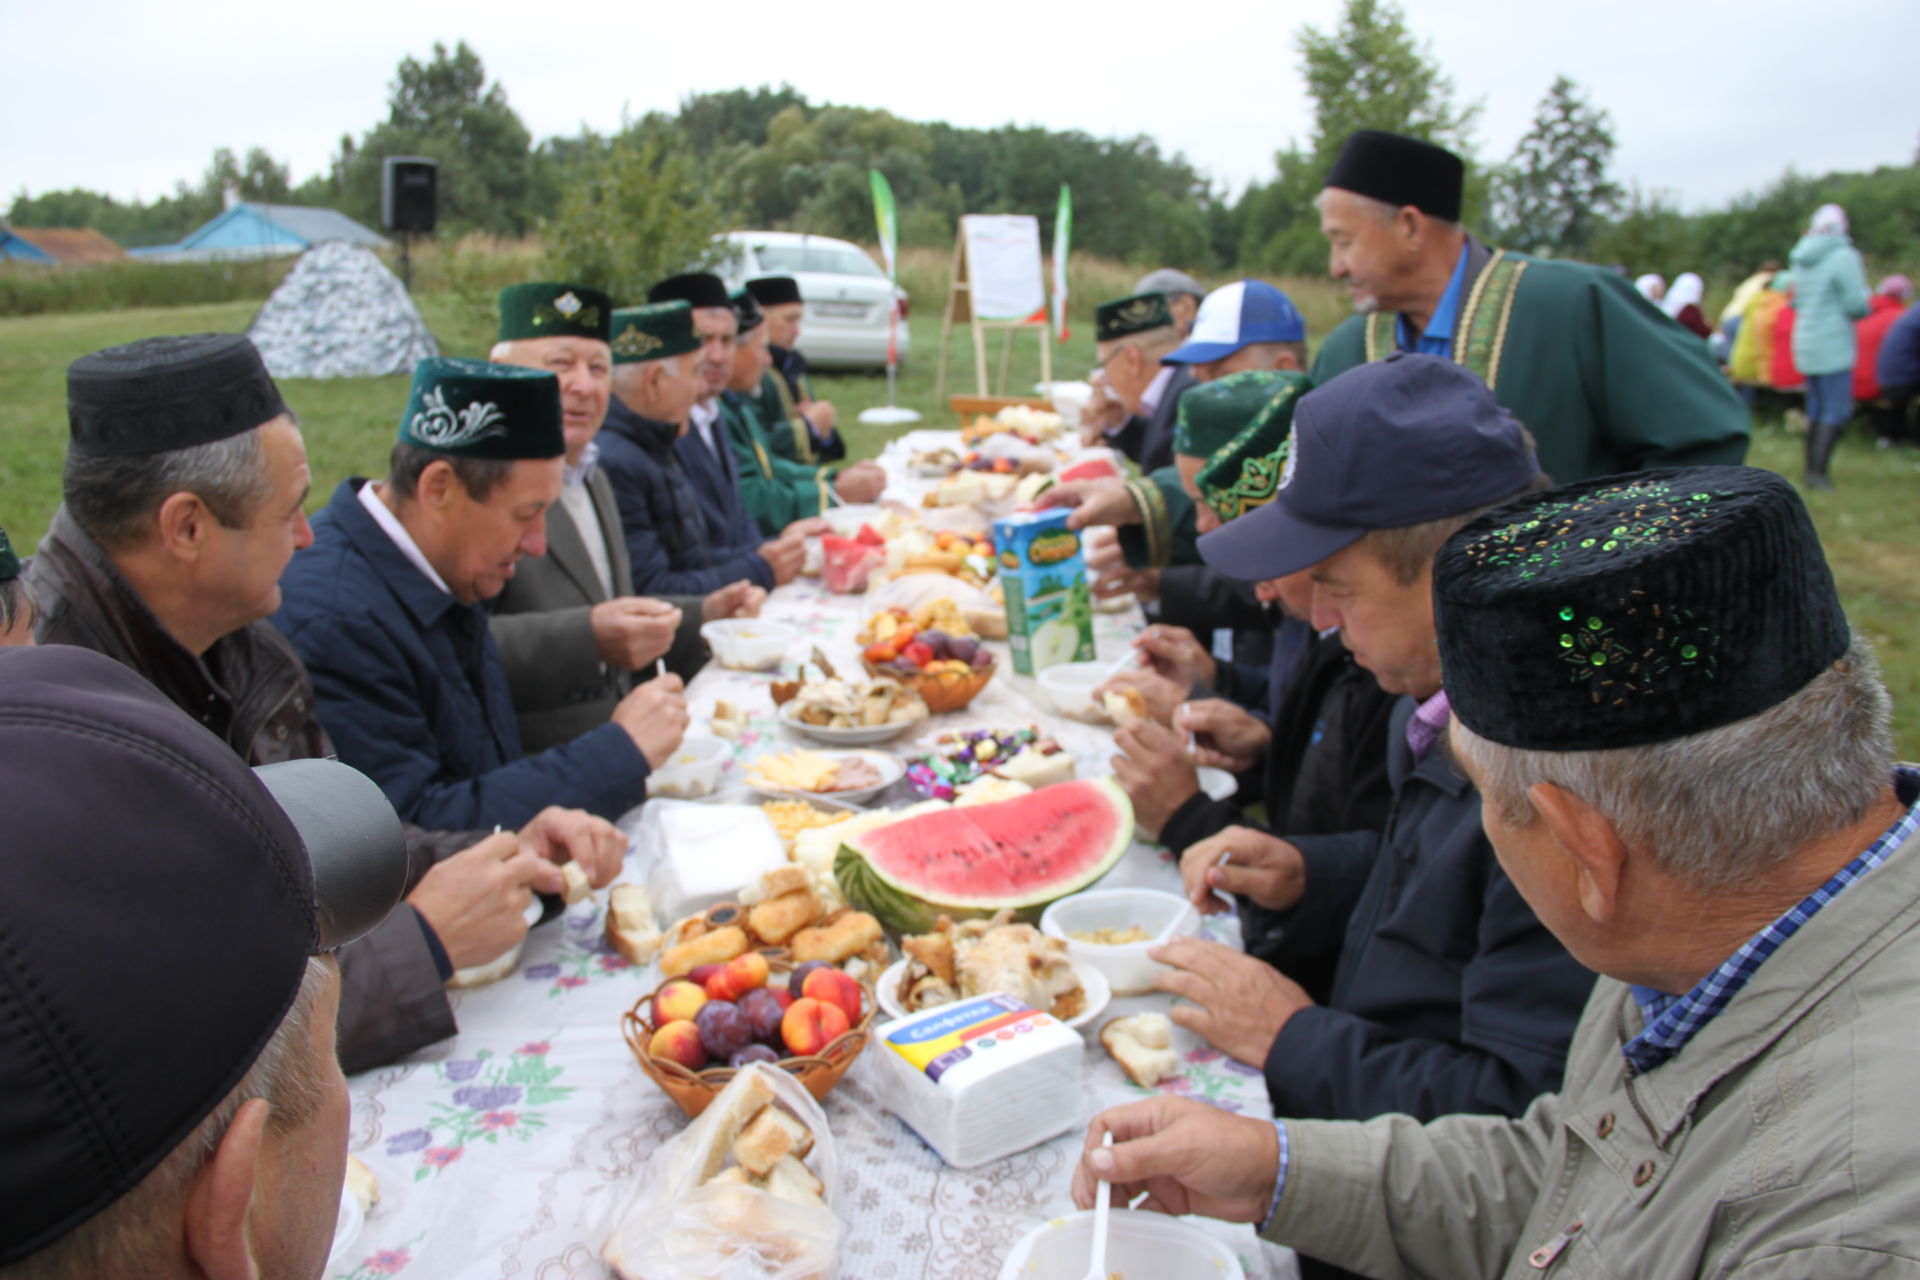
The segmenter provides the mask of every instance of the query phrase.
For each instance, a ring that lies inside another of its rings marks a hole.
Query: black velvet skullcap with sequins
[[[1452,537],[1435,559],[1433,591],[1443,681],[1454,714],[1480,738],[1524,750],[1581,751],[1643,746],[1693,735],[1749,718],[1788,699],[1845,654],[1851,636],[1817,535],[1794,486],[1768,470],[1731,466],[1659,470],[1591,480],[1523,497],[1481,517]]]

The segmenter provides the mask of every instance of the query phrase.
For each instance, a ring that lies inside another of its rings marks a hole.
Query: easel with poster
[[[963,215],[957,232],[949,293],[943,321],[935,398],[945,396],[950,336],[956,323],[968,324],[972,332],[977,396],[988,396],[987,332],[994,329],[1004,333],[997,386],[1005,391],[1012,345],[1017,331],[1032,330],[1039,339],[1043,382],[1051,383],[1052,334],[1042,267],[1039,221],[1032,215]]]

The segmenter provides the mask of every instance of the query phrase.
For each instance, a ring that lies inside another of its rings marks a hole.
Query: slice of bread
[[[1179,1054],[1172,1047],[1170,1019],[1164,1014],[1144,1013],[1109,1020],[1100,1031],[1100,1042],[1133,1083],[1144,1088],[1149,1088],[1180,1072]]]
[[[605,930],[608,941],[622,956],[635,965],[643,966],[651,962],[660,950],[663,940],[656,920],[648,891],[644,886],[633,884],[614,885],[609,894]]]
[[[571,906],[591,896],[591,885],[588,875],[576,862],[561,863],[563,883],[562,899],[567,905]]]
[[[766,1178],[765,1189],[773,1195],[797,1204],[813,1206],[824,1206],[824,1185],[816,1175],[796,1158],[790,1155],[778,1160]]]

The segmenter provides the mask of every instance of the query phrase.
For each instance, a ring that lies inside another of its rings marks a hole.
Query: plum
[[[752,1029],[755,1039],[769,1043],[777,1043],[785,1006],[771,990],[763,988],[747,992],[739,1004]]]
[[[728,1066],[735,1068],[742,1068],[754,1062],[778,1063],[781,1055],[773,1048],[763,1043],[751,1044],[731,1055],[728,1060]]]
[[[947,643],[945,657],[972,664],[981,647],[975,640],[965,637],[953,637]]]
[[[712,1059],[725,1060],[754,1042],[753,1027],[748,1017],[732,1002],[711,1000],[696,1012],[694,1020],[702,1046]]]

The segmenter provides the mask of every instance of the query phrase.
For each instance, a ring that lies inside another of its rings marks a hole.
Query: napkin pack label
[[[935,1082],[962,1063],[973,1062],[1012,1065],[1012,1059],[1032,1056],[1021,1051],[1035,1032],[1060,1025],[1055,1019],[1010,996],[996,993],[945,1006],[897,1026],[883,1034],[884,1043],[895,1053]],[[1051,1037],[1042,1036],[1037,1039],[1050,1042]]]

